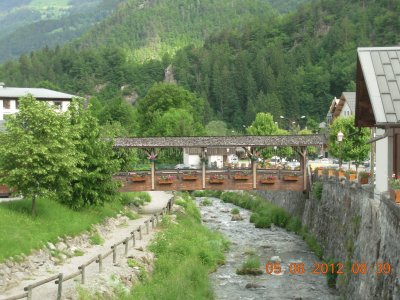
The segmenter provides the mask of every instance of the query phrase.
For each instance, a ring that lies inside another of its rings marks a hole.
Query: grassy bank
[[[254,211],[249,220],[258,228],[269,228],[273,224],[294,232],[302,237],[306,242],[309,248],[321,259],[323,255],[322,249],[317,242],[314,236],[309,233],[307,229],[303,227],[299,219],[291,216],[283,209],[272,203],[266,201],[263,198],[246,193],[245,193],[214,191],[197,191],[193,194],[198,197],[215,197],[219,198],[225,202],[231,203],[236,205]]]
[[[178,224],[164,219],[163,222],[164,230],[158,234],[155,240],[150,247],[150,250],[154,252],[157,258],[153,275],[151,279],[133,288],[132,292],[128,299],[161,299],[165,300],[210,299],[214,298],[211,284],[208,275],[210,271],[215,270],[218,266],[224,262],[224,251],[228,248],[228,243],[220,234],[211,231],[201,225],[200,220],[200,214],[193,201],[188,195],[184,195],[183,200],[177,201],[180,205],[186,208],[185,213],[177,216]]]
[[[73,236],[90,229],[93,224],[99,223],[108,217],[112,217],[121,211],[124,205],[135,201],[139,198],[148,200],[149,195],[146,193],[131,193],[119,196],[111,203],[107,203],[103,206],[89,208],[79,211],[72,210],[51,199],[37,199],[37,214],[36,218],[31,218],[31,201],[27,199],[18,201],[3,203],[0,204],[0,262],[10,257],[21,254],[28,254],[34,249],[39,249],[47,242],[57,242],[57,237],[62,236]]]

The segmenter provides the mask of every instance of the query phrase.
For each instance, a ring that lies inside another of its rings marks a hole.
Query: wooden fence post
[[[146,234],[149,234],[149,223],[148,225],[149,221],[147,220],[145,221],[146,229]]]
[[[152,229],[154,229],[154,216],[152,216],[150,220],[152,224]]]
[[[139,239],[142,240],[142,229],[140,224],[138,229],[139,233]]]
[[[99,254],[98,257],[99,269],[99,273],[102,273],[103,269],[103,258],[101,254]]]
[[[116,245],[114,245],[111,247],[113,250],[113,264],[116,264],[116,258],[117,260],[116,255],[117,257],[116,249]]]
[[[135,247],[135,233],[133,230],[131,233],[132,237],[133,247]]]
[[[28,292],[27,296],[27,300],[31,300],[32,298],[32,287],[29,285],[27,288],[27,292]]]
[[[84,284],[85,284],[86,278],[86,270],[85,272],[86,267],[85,265],[81,265],[79,268],[81,271],[81,283]]]
[[[62,292],[63,280],[63,275],[64,274],[60,273],[58,279],[58,287],[57,296],[57,300],[61,300],[62,296]]]
[[[130,238],[126,238],[124,242],[125,247],[124,256],[125,254],[125,258],[128,254],[129,239]]]

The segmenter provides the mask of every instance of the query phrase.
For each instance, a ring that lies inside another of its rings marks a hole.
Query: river
[[[309,249],[301,237],[284,229],[274,226],[269,229],[263,229],[255,228],[253,224],[249,222],[251,211],[239,208],[243,221],[231,221],[231,209],[237,206],[224,202],[219,199],[209,197],[213,204],[209,206],[199,206],[203,198],[196,199],[201,211],[203,224],[209,228],[220,232],[232,242],[230,248],[226,255],[225,265],[219,267],[217,271],[210,275],[214,288],[216,299],[294,299],[339,299],[334,290],[328,288],[325,275],[312,274],[314,263],[321,263],[315,255]],[[257,276],[247,275],[237,275],[236,271],[247,258],[249,253],[255,253],[260,259],[263,274]],[[273,261],[282,268],[282,272],[277,274],[267,274],[265,267],[267,262]],[[298,265],[304,264],[304,274],[300,275],[302,269],[292,269],[294,274],[290,274],[289,267],[290,263]]]

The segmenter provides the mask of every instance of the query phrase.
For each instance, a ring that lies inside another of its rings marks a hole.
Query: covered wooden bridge
[[[115,138],[115,148],[140,148],[147,152],[150,165],[150,171],[132,171],[115,175],[115,179],[120,180],[123,185],[120,191],[181,190],[282,190],[304,191],[308,190],[307,153],[307,147],[312,146],[323,147],[326,143],[326,137],[322,135],[277,135],[273,136],[235,136],[213,137],[206,136],[200,137],[161,137],[139,138]],[[157,170],[156,162],[158,151],[163,148],[195,148],[199,149],[201,165],[198,170]],[[300,155],[300,170],[289,170],[274,168],[258,168],[259,153],[263,148],[274,147],[291,147]],[[247,154],[251,161],[250,167],[245,169],[235,168],[207,169],[208,153],[216,149],[228,149],[241,147]]]

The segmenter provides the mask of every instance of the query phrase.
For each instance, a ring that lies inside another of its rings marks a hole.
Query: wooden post
[[[202,189],[205,189],[206,187],[206,166],[205,161],[206,153],[206,149],[204,148],[202,148],[202,159],[203,157],[202,166]]]
[[[131,232],[132,238],[132,244],[134,248],[135,246],[135,232],[133,231]]]
[[[32,287],[29,285],[27,288],[27,292],[28,292],[27,296],[27,300],[31,300],[32,298]]]
[[[126,238],[124,242],[125,248],[124,252],[125,258],[128,254],[128,250],[129,242],[129,238]]]
[[[86,270],[85,272],[86,267],[85,265],[81,265],[79,268],[81,269],[81,283],[84,284],[85,284],[86,278]]]
[[[147,220],[145,221],[146,229],[146,234],[149,234],[149,221]]]
[[[103,271],[103,258],[101,254],[99,254],[98,257],[99,269],[99,273],[102,273]]]
[[[112,246],[113,254],[113,264],[116,264],[117,255],[116,250],[116,245],[114,245]]]
[[[252,159],[251,161],[252,165],[252,169],[253,185],[253,189],[256,189],[257,187],[257,161],[254,160],[255,154],[255,149],[253,148],[251,149],[252,157],[251,155]]]
[[[154,229],[154,216],[152,216],[150,220],[150,221],[152,224],[152,229]]]
[[[63,277],[63,276],[62,272],[61,274],[60,272],[58,279],[58,287],[57,296],[57,300],[61,300],[62,294]]]
[[[153,161],[151,161],[151,189],[154,190],[155,190],[155,162]]]
[[[159,213],[157,213],[155,214],[156,222],[156,226],[160,225],[159,224]]]
[[[142,229],[140,224],[138,229],[139,233],[139,239],[142,240]]]
[[[303,178],[303,191],[306,191],[307,189],[307,169],[307,148],[305,147],[301,147],[302,164]]]

